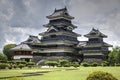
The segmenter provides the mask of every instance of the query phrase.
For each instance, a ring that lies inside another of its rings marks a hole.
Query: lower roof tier
[[[45,46],[52,45],[74,45],[78,43],[78,42],[66,40],[59,40],[55,41],[45,41],[39,44],[30,44],[32,45],[36,45],[43,46],[47,45]]]
[[[33,53],[50,53],[57,52],[55,53],[62,52],[68,52],[72,53],[75,52],[75,49],[70,48],[72,49],[68,49],[62,48],[64,49],[55,48],[57,49],[50,49],[38,50],[34,50]]]
[[[47,33],[49,32],[40,33],[39,35],[43,36],[56,35],[64,35],[72,37],[76,37],[75,38],[79,36],[81,36],[81,35],[74,32],[61,31],[55,31],[57,32],[53,32],[49,33],[51,32]]]

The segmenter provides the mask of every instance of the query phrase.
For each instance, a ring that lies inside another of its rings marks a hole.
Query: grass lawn
[[[103,71],[111,73],[114,76],[120,80],[120,67],[80,67],[76,69],[76,68],[71,67],[69,68],[38,68],[28,69],[26,68],[22,69],[6,70],[0,70],[0,80],[7,80],[2,78],[8,77],[6,78],[9,79],[9,77],[13,77],[15,76],[24,78],[26,80],[86,80],[86,78],[89,74],[90,73],[94,71]]]

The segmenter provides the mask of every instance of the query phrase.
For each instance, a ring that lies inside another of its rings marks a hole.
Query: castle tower
[[[47,31],[43,33],[38,34],[42,36],[40,47],[41,45],[41,49],[38,49],[40,50],[36,53],[34,54],[37,55],[42,56],[46,57],[45,56],[50,58],[51,57],[53,59],[52,57],[60,57],[58,58],[63,57],[63,58],[67,57],[70,57],[77,53],[75,46],[76,44],[77,46],[78,42],[77,37],[81,35],[79,35],[76,33],[72,31],[76,28],[78,28],[74,25],[73,25],[71,20],[75,18],[71,16],[68,13],[67,9],[66,8],[55,10],[54,9],[54,13],[46,17],[49,19],[49,23],[43,26],[47,28]]]
[[[97,62],[100,63],[108,58],[108,56],[109,52],[108,47],[112,47],[112,45],[108,44],[103,41],[103,38],[107,38],[107,36],[102,33],[98,30],[93,28],[88,34],[84,35],[84,36],[88,38],[88,41],[86,41],[80,42],[80,46],[78,47],[82,47],[79,49],[81,49],[80,53],[84,55],[84,60],[82,61],[91,63],[93,62]]]

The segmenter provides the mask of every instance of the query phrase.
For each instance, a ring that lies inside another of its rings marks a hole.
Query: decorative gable
[[[49,32],[55,32],[59,30],[57,29],[53,26],[52,26],[46,31]]]

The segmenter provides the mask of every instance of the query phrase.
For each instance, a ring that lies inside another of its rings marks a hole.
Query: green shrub
[[[21,69],[26,66],[24,64],[20,64],[17,66]]]
[[[14,60],[13,63],[15,63],[17,65],[22,64],[26,65],[28,63],[26,61],[18,60]]]
[[[13,68],[16,69],[17,67],[17,65],[15,64],[13,64]]]
[[[109,66],[109,62],[105,61],[103,61],[102,64],[102,66]]]
[[[90,65],[93,67],[99,66],[98,65],[98,63],[96,62],[94,62]]]
[[[8,65],[8,69],[12,69],[12,65]]]
[[[4,63],[0,63],[0,69],[6,69],[7,66],[8,68],[8,64]]]
[[[67,63],[62,66],[66,67],[70,67],[71,66],[70,63]]]
[[[59,64],[55,61],[46,61],[45,64],[49,66],[53,66],[53,67],[58,65]]]
[[[27,65],[28,68],[30,68],[34,66],[36,64],[33,62],[28,62]]]
[[[69,61],[65,59],[61,59],[63,60],[59,60],[59,64],[63,67],[66,66],[67,63],[68,65]]]
[[[35,65],[35,63],[33,62],[28,62],[27,65]]]
[[[99,71],[95,71],[97,72],[94,72],[90,74],[89,75],[86,79],[87,80],[119,80],[115,78],[112,74],[105,72]]]
[[[90,64],[86,62],[84,62],[83,61],[82,66],[86,67],[90,66]]]
[[[77,68],[78,67],[80,66],[78,63],[74,62],[72,63],[71,63],[73,67]]]
[[[62,67],[59,63],[57,66],[58,67]]]
[[[120,62],[119,64],[116,64],[116,66],[120,66]]]

